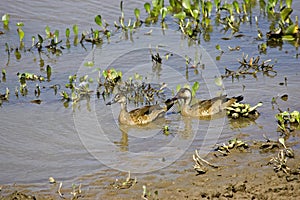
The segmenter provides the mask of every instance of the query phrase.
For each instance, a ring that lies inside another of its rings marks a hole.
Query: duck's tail
[[[239,102],[242,101],[244,97],[241,95],[239,96],[233,97],[234,100],[235,98],[235,102]]]
[[[239,96],[228,98],[226,98],[224,103],[222,105],[223,109],[224,109],[229,106],[231,106],[231,104],[236,103],[242,101],[244,97],[241,95]]]

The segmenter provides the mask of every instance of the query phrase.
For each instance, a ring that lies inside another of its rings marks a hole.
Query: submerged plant
[[[240,66],[238,69],[239,70],[234,71],[227,68],[225,68],[225,74],[220,76],[223,78],[232,77],[233,80],[234,78],[239,79],[240,77],[244,77],[247,75],[252,75],[253,77],[257,77],[257,73],[260,72],[261,72],[265,75],[271,77],[273,77],[277,75],[277,72],[273,69],[273,65],[269,64],[268,63],[272,60],[268,60],[260,62],[260,56],[258,56],[255,58],[253,57],[248,60],[248,55],[246,56],[243,55],[243,56],[242,60],[239,60]]]

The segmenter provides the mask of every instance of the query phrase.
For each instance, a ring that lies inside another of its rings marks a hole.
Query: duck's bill
[[[107,105],[111,105],[116,102],[111,101],[105,104]]]
[[[171,101],[177,101],[178,99],[178,97],[176,96],[170,99],[167,100]]]

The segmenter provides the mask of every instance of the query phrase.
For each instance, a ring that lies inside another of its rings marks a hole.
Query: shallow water
[[[169,30],[164,33],[158,28],[152,28],[153,32],[150,36],[145,35],[151,28],[140,29],[127,39],[123,33],[114,34],[110,43],[94,49],[91,45],[86,44],[86,50],[79,45],[64,51],[62,56],[43,56],[45,67],[48,63],[53,69],[51,82],[42,82],[39,86],[45,86],[40,97],[42,105],[28,103],[35,98],[33,92],[36,83],[28,83],[30,90],[28,96],[16,98],[13,91],[18,84],[18,78],[15,74],[21,70],[39,74],[45,74],[44,69],[40,69],[40,61],[37,53],[23,53],[20,62],[12,56],[9,65],[5,68],[7,72],[7,81],[0,83],[2,94],[8,86],[11,92],[9,102],[4,102],[0,111],[0,157],[1,167],[0,176],[1,184],[19,182],[30,183],[47,182],[48,177],[52,176],[60,180],[69,181],[83,175],[95,173],[108,168],[139,173],[151,172],[167,167],[172,164],[172,168],[182,168],[181,162],[192,159],[182,156],[199,148],[204,155],[217,143],[223,143],[241,133],[247,135],[245,139],[263,140],[263,134],[272,139],[277,139],[279,134],[276,130],[277,126],[274,116],[278,111],[272,108],[271,101],[273,96],[289,94],[288,102],[278,100],[281,109],[300,110],[299,102],[300,90],[298,86],[299,74],[299,63],[295,56],[299,51],[287,42],[280,48],[268,48],[267,55],[260,55],[262,60],[271,59],[278,76],[273,78],[258,74],[257,79],[249,76],[232,82],[230,78],[224,80],[225,92],[228,96],[244,95],[244,101],[253,105],[261,101],[265,104],[259,108],[261,115],[256,121],[239,128],[225,116],[212,120],[203,120],[184,118],[175,113],[177,109],[176,105],[165,119],[153,124],[138,128],[119,127],[116,121],[120,106],[107,107],[104,100],[92,96],[89,109],[86,101],[80,102],[80,107],[72,111],[71,105],[66,109],[59,95],[54,95],[54,91],[48,87],[53,84],[65,85],[70,74],[83,74],[98,75],[92,69],[83,66],[84,61],[94,60],[96,66],[102,69],[112,67],[122,71],[125,79],[137,72],[147,78],[150,83],[166,82],[169,86],[165,93],[166,97],[171,96],[177,85],[199,81],[200,87],[197,98],[208,98],[223,90],[214,84],[214,77],[224,73],[224,66],[235,70],[238,66],[237,60],[242,58],[243,53],[252,56],[258,56],[257,45],[262,42],[256,40],[256,26],[246,25],[239,31],[246,36],[226,41],[219,38],[229,36],[230,32],[225,34],[219,32],[220,26],[210,35],[211,41],[201,43],[203,49],[196,45],[189,47],[187,41],[175,30]],[[4,47],[5,42],[17,46],[15,42],[18,38],[14,24],[19,21],[24,21],[25,46],[30,46],[31,35],[43,34],[45,26],[49,25],[51,30],[59,29],[62,34],[66,28],[78,23],[79,32],[95,27],[94,16],[99,14],[111,24],[120,16],[119,2],[101,1],[61,1],[57,3],[50,1],[27,1],[25,5],[21,0],[20,1],[0,2],[1,13],[10,13],[11,17],[10,30],[0,37],[1,66],[6,66],[7,58]],[[154,53],[158,44],[158,52],[162,55],[170,52],[174,54],[164,63],[160,69],[152,68],[149,45]],[[200,62],[205,65],[205,70],[186,69],[184,55],[201,57]],[[143,15],[143,2],[127,1],[124,5],[125,17],[133,17],[133,8],[140,8]],[[219,52],[214,48],[219,43],[225,52],[219,61],[214,61]],[[171,134],[167,136],[162,133],[162,127],[167,124]],[[268,28],[264,23],[265,18],[261,16],[260,28],[266,32]],[[227,46],[242,46],[240,51],[228,51]],[[300,15],[300,5],[294,5],[295,14]],[[278,84],[283,82],[287,77],[287,86]],[[297,137],[291,137],[289,141],[297,140]],[[259,10],[254,13],[259,16]],[[135,105],[129,105],[131,110]]]

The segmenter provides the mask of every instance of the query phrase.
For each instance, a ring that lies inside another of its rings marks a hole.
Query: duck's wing
[[[146,106],[139,108],[133,110],[129,112],[131,119],[136,124],[145,124],[149,123],[162,116],[166,112],[164,108],[163,108],[158,105],[153,105],[149,106]]]
[[[219,103],[226,101],[226,96],[228,95],[224,95],[210,99],[206,100],[202,100],[196,103],[191,106],[191,109],[196,110],[202,111],[206,111],[210,109],[216,102],[221,102]]]
[[[130,111],[129,114],[133,117],[137,117],[147,115],[149,115],[152,111],[154,109],[153,106],[143,106],[145,107],[137,108],[135,109]]]

